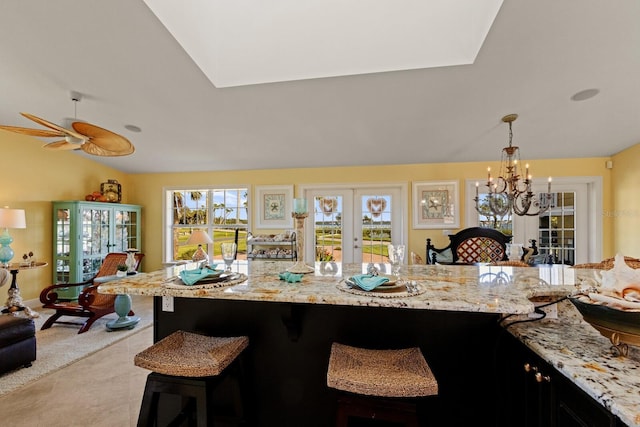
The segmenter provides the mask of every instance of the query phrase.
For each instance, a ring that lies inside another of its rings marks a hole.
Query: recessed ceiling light
[[[571,100],[576,101],[581,101],[589,99],[599,94],[600,90],[595,88],[590,88],[592,89],[588,89],[580,91],[571,96]]]
[[[137,126],[129,124],[124,126],[127,130],[138,133],[141,132],[141,128]]]

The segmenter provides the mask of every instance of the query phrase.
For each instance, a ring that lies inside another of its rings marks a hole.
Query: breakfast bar
[[[439,384],[439,394],[434,401],[426,401],[421,409],[434,425],[508,425],[503,416],[502,397],[517,390],[504,390],[499,354],[505,323],[528,318],[533,311],[535,297],[560,298],[570,293],[583,278],[592,277],[593,271],[554,266],[533,268],[421,265],[402,266],[401,279],[418,285],[412,293],[403,286],[390,286],[389,291],[371,292],[350,286],[345,279],[369,271],[371,264],[316,263],[314,272],[303,276],[301,282],[288,283],[279,276],[290,263],[267,261],[237,261],[227,281],[187,286],[179,279],[180,270],[196,268],[192,265],[173,267],[128,277],[101,285],[100,292],[154,296],[154,341],[158,340],[179,329],[215,336],[247,335],[250,341],[246,354],[248,383],[254,425],[301,426],[324,426],[333,424],[334,399],[326,384],[326,370],[332,342],[371,348],[420,347]],[[630,382],[624,399],[617,399],[615,387],[611,396],[598,396],[598,381],[607,382],[607,372],[594,372],[575,363],[574,377],[584,376],[581,369],[588,370],[595,383],[580,384],[598,404],[614,414],[619,425],[640,425],[638,385]],[[607,340],[586,324],[575,330],[588,336],[591,347],[576,351],[576,357],[594,357],[608,349]],[[528,341],[527,328],[535,323],[514,324],[509,332],[520,341]],[[627,369],[639,369],[633,351],[626,360],[612,361]],[[533,350],[553,365],[555,356],[542,345]],[[375,268],[383,274],[390,269],[388,265],[376,263]],[[563,322],[564,311],[558,318],[543,322]],[[173,302],[163,308],[163,296]],[[625,387],[624,379],[617,382],[620,388]],[[573,307],[562,305],[569,312]]]

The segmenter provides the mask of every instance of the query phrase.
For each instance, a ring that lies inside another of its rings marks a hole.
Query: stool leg
[[[213,416],[209,417],[208,414],[208,403],[210,402],[211,388],[213,387],[201,387],[195,394],[196,403],[197,423],[197,427],[211,427],[214,425],[213,420]]]
[[[228,375],[203,378],[193,378],[173,377],[152,372],[148,375],[138,419],[138,427],[153,427],[158,425],[159,418],[158,413],[160,396],[166,394],[180,397],[180,408],[178,413],[169,426],[183,425],[186,420],[189,426],[209,427],[214,425],[213,405],[214,401],[214,393],[224,378],[228,378]],[[234,397],[233,406],[236,422],[241,422],[244,408],[241,396],[242,389],[236,382],[230,381],[231,392]],[[164,413],[161,407],[161,418],[165,416],[166,407]],[[170,405],[172,412],[175,405]]]
[[[137,424],[138,427],[153,427],[156,423],[156,418],[159,395],[154,390],[154,380],[149,377],[153,374],[149,374],[147,378],[140,411]]]
[[[339,404],[337,409],[336,420],[336,427],[348,427],[348,416],[343,405]]]
[[[416,403],[389,400],[382,398],[363,396],[339,395],[337,399],[336,427],[348,427],[350,417],[354,417],[360,419],[372,419],[396,423],[400,423],[405,427],[419,427],[419,423],[417,411],[417,407]]]
[[[248,421],[245,418],[245,406],[249,400],[249,387],[244,359],[244,354],[241,354],[236,361],[235,360],[232,367],[232,377],[235,379],[231,381],[231,388],[232,386],[234,396],[233,401],[234,412],[240,423],[244,423]]]

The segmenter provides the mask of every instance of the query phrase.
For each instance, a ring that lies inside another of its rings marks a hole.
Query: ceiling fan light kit
[[[81,150],[91,155],[110,157],[131,155],[136,149],[128,139],[120,135],[92,124],[80,121],[74,121],[70,124],[73,129],[62,127],[31,114],[22,112],[23,116],[49,129],[35,129],[11,126],[0,126],[1,129],[16,133],[32,136],[50,138],[64,138],[60,140],[45,144],[44,148],[50,150]],[[80,101],[81,95],[76,92],[71,92],[71,100],[76,104]]]

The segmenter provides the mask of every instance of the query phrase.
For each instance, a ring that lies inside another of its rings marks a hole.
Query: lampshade
[[[205,231],[199,230],[194,230],[191,234],[186,243],[188,245],[198,244],[198,247],[191,258],[195,262],[201,262],[208,263],[209,257],[202,247],[203,244],[209,244],[213,242],[209,235]]]
[[[3,208],[0,208],[0,228],[21,229],[27,228],[26,227],[25,211],[22,209],[11,209],[7,207]]]
[[[194,230],[191,234],[186,243],[187,245],[198,244],[198,245],[214,243],[210,237],[205,231],[199,230]]]
[[[0,262],[3,266],[7,267],[9,262],[14,256],[14,252],[10,246],[14,239],[9,234],[8,229],[21,228],[26,228],[25,210],[21,209],[12,209],[5,207],[0,209],[0,228],[4,230],[0,234]]]

